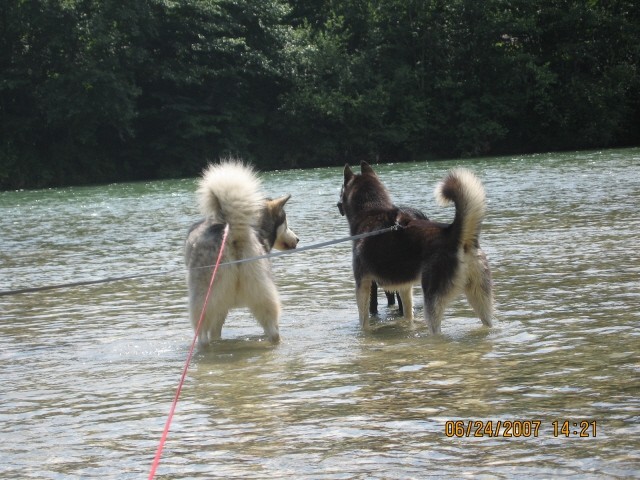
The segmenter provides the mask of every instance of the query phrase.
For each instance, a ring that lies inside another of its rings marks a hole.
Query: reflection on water
[[[495,328],[484,329],[463,300],[453,303],[443,322],[443,336],[431,337],[419,320],[412,329],[392,308],[383,307],[372,334],[359,331],[348,244],[282,257],[273,262],[283,304],[282,344],[274,347],[260,337],[261,329],[245,310],[231,313],[220,341],[197,353],[190,368],[158,472],[159,478],[422,478],[426,476],[549,477],[570,474],[612,478],[635,476],[640,469],[638,326],[640,255],[636,246],[640,222],[640,149],[484,159],[476,161],[382,165],[377,169],[398,203],[420,206],[434,219],[450,220],[453,212],[436,206],[431,191],[445,171],[457,163],[472,167],[485,182],[490,206],[481,241],[490,258],[495,278],[498,320]],[[148,473],[191,340],[182,261],[182,241],[187,228],[197,217],[192,180],[0,194],[0,290],[137,273],[164,273],[131,281],[0,298],[0,478],[140,478]],[[347,235],[347,225],[335,207],[341,179],[340,168],[268,173],[263,177],[270,194],[293,193],[287,214],[303,245]],[[538,437],[446,437],[447,420],[481,421],[540,420]],[[597,420],[597,438],[554,437],[552,421]],[[422,317],[422,302],[416,288],[416,318]]]

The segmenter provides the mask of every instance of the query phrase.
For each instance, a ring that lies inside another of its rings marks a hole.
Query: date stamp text
[[[447,420],[444,426],[444,436],[457,438],[472,437],[501,437],[508,438],[531,437],[538,437],[543,434],[551,434],[555,437],[567,437],[594,438],[597,434],[597,420],[556,420],[547,425],[541,420]]]

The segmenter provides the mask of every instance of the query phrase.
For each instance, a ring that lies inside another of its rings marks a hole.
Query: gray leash
[[[134,274],[116,277],[111,277],[93,280],[72,282],[67,283],[0,291],[0,297],[9,296],[27,293],[33,293],[58,289],[69,288],[107,283],[140,278],[162,275],[168,275],[177,272],[177,269],[167,271],[142,274]],[[277,257],[325,247],[352,240],[356,240],[397,230],[403,228],[397,223],[392,226],[378,230],[357,235],[339,238],[339,239],[322,242],[304,247],[291,250],[275,252],[263,255],[252,257],[221,263],[220,266],[224,266]],[[213,265],[202,267],[197,268],[212,268]]]
[[[245,258],[227,262],[221,263],[220,266],[224,266],[238,264],[263,259],[271,258],[298,253],[314,249],[321,248],[348,241],[352,240],[356,240],[397,230],[402,227],[397,223],[392,226],[378,230],[356,235],[318,243],[303,247],[285,251],[280,251],[253,257]],[[198,269],[203,268],[212,268],[213,264],[208,266],[198,267]]]

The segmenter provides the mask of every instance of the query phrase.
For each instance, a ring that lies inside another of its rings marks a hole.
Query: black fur
[[[397,291],[384,291],[387,301],[387,305],[392,306],[396,304],[396,298],[398,305],[398,312],[400,316],[404,315],[404,310],[401,298]],[[378,308],[377,293],[378,287],[377,283],[373,280],[371,288],[369,308],[369,313],[373,315],[378,314]],[[398,206],[399,210],[403,215],[407,215],[416,219],[428,220],[428,217],[423,212],[418,209],[406,206]]]
[[[398,230],[353,241],[353,265],[361,325],[367,328],[372,282],[389,289],[398,290],[406,309],[405,316],[412,318],[412,305],[411,288],[414,283],[421,282],[425,301],[425,317],[433,334],[440,332],[440,322],[445,306],[458,289],[464,289],[474,309],[485,325],[490,325],[493,312],[490,274],[486,257],[478,245],[481,218],[484,211],[484,191],[478,180],[469,172],[461,170],[452,172],[439,187],[441,195],[456,204],[455,220],[449,224],[430,221],[417,210],[394,205],[387,191],[373,170],[365,161],[361,163],[361,175],[354,174],[349,166],[345,166],[343,187],[338,205],[348,220],[352,235],[380,230],[398,223],[404,228]]]

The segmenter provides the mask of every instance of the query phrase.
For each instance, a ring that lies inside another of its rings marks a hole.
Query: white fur
[[[441,324],[446,307],[460,294],[464,291],[468,301],[476,314],[485,326],[491,327],[493,323],[494,313],[493,298],[491,282],[491,277],[485,253],[480,249],[473,249],[466,254],[461,247],[458,252],[459,263],[457,272],[450,287],[444,291],[438,297],[424,298],[425,304],[424,314],[430,333],[435,334],[441,333]]]
[[[461,213],[464,219],[462,226],[461,243],[457,253],[458,259],[458,269],[449,289],[444,291],[436,298],[425,299],[425,318],[431,333],[440,333],[442,320],[446,306],[458,295],[464,291],[468,300],[474,311],[485,326],[491,326],[494,315],[491,276],[486,256],[482,250],[476,247],[481,225],[486,213],[486,197],[484,188],[480,180],[469,170],[460,167],[450,171],[446,177],[436,186],[434,193],[436,200],[440,205],[445,206],[453,202]],[[461,188],[454,189],[457,197],[446,194],[446,188],[450,182],[460,182]]]
[[[221,267],[210,295],[199,334],[199,343],[203,345],[220,338],[223,325],[230,310],[241,307],[248,307],[253,315],[263,328],[266,336],[274,343],[279,342],[279,319],[281,310],[278,292],[272,278],[269,261],[264,259],[227,267]],[[201,283],[190,282],[191,286],[189,293],[190,301],[190,313],[192,325],[196,327],[200,317],[208,285]],[[230,255],[225,253],[225,260],[231,260]],[[250,245],[247,253],[253,250]]]
[[[255,228],[273,209],[280,211],[288,198],[279,200],[277,207],[267,208],[275,201],[267,201],[261,189],[261,183],[252,169],[238,161],[232,160],[209,166],[205,171],[197,192],[200,208],[207,218],[192,228],[186,240],[185,255],[188,270],[189,304],[191,323],[195,329],[198,325],[209,286],[212,268],[207,268],[215,263],[222,239],[221,224],[227,223],[230,227],[222,261],[227,262],[267,254],[264,241],[258,235],[259,228]],[[237,307],[248,307],[263,328],[267,337],[274,343],[279,341],[279,320],[281,308],[278,293],[272,276],[269,259],[262,259],[219,268],[202,321],[198,339],[201,346],[220,338],[223,325],[230,310]],[[277,228],[275,247],[285,250],[295,248],[299,239],[284,223]]]
[[[437,202],[442,206],[446,206],[454,202],[457,204],[457,208],[461,211],[465,220],[462,227],[462,235],[463,243],[467,244],[479,234],[479,228],[484,218],[486,211],[486,200],[484,187],[479,179],[470,170],[460,167],[450,171],[446,177],[440,182],[436,186],[434,193]],[[457,198],[450,197],[445,194],[445,188],[449,182],[458,180],[463,187],[456,191],[461,195]]]
[[[288,226],[287,221],[278,227],[277,232],[276,240],[273,248],[280,250],[288,250],[294,248],[298,242],[298,238],[292,230]]]
[[[206,216],[213,216],[219,223],[228,223],[236,227],[246,227],[254,225],[259,218],[259,214],[264,205],[264,197],[260,180],[249,166],[244,165],[241,161],[231,159],[220,163],[209,165],[204,171],[197,191],[198,201],[202,214]]]

